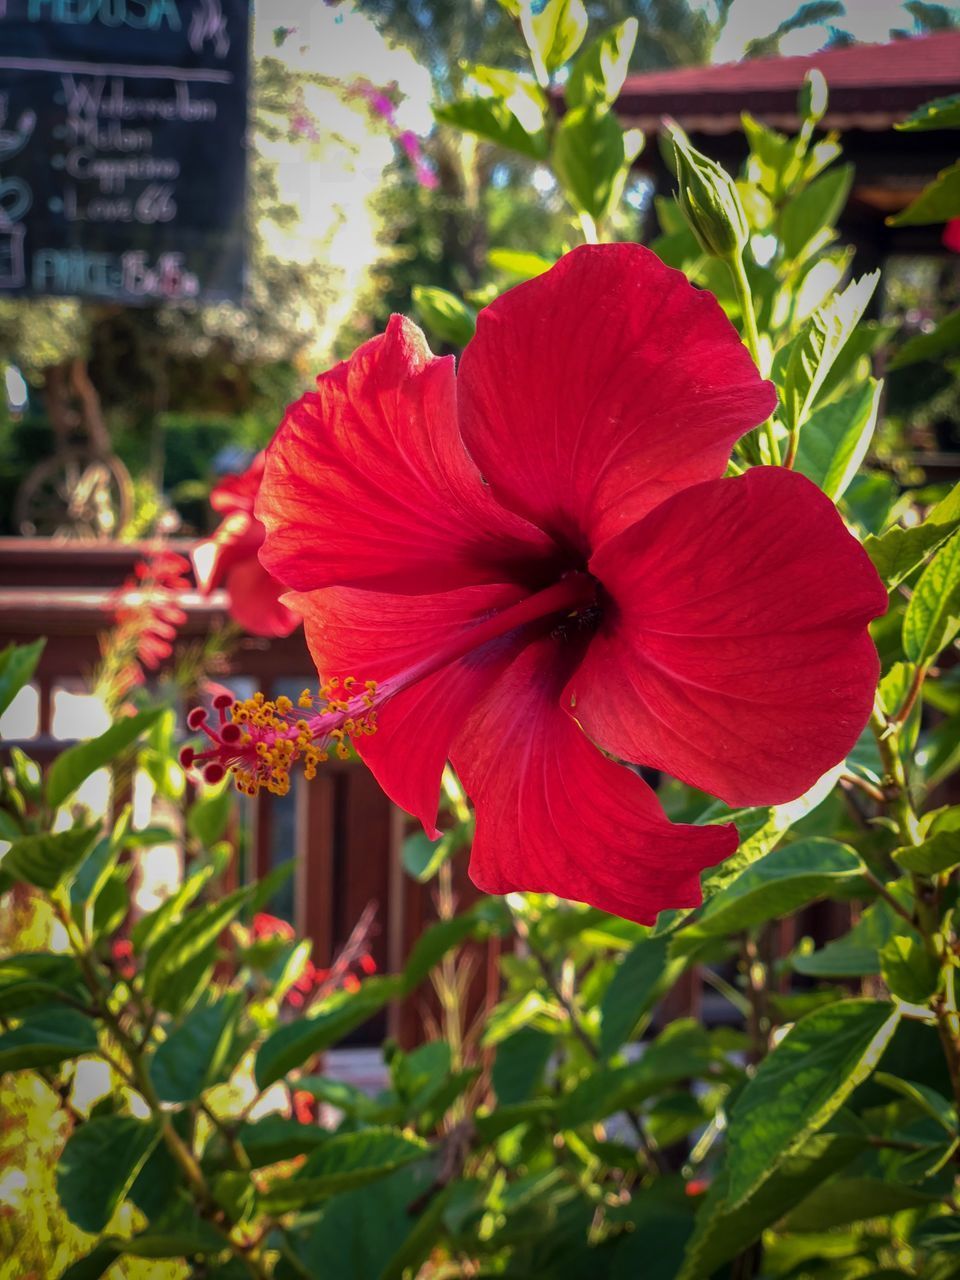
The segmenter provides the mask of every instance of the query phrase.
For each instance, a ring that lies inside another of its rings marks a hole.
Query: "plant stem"
[[[941,937],[938,905],[939,887],[933,879],[914,873],[912,877],[915,901],[915,924],[922,936],[927,952],[943,976],[944,994],[938,992],[931,1001],[957,1107],[960,1109],[960,1019],[957,1011],[951,960]],[[884,769],[883,790],[889,815],[893,819],[901,845],[916,846],[923,842],[920,824],[911,800],[908,780],[900,750],[899,738],[900,720],[887,721],[878,700],[870,720]]]
[[[738,253],[734,256],[726,259],[731,275],[738,304],[741,312],[744,340],[758,370],[763,373],[762,367],[759,334],[752,295],[744,267],[742,253]],[[771,465],[778,465],[780,461],[780,453],[773,427],[772,418],[768,418],[758,430],[758,434],[763,438]]]

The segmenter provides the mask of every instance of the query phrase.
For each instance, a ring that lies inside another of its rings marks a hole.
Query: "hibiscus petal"
[[[283,637],[291,634],[300,624],[301,618],[280,601],[280,594],[283,588],[263,567],[254,554],[234,564],[227,574],[225,583],[229,598],[229,614],[248,634],[266,637]]]
[[[384,691],[402,674],[433,656],[442,644],[494,610],[516,602],[524,593],[514,586],[472,586],[426,597],[334,587],[307,593],[288,593],[284,598],[303,615],[307,643],[322,678],[353,676],[360,681],[375,679]],[[389,698],[378,710],[378,732],[355,740],[359,752],[389,797],[420,820],[431,839],[439,834],[436,825],[441,776],[453,740],[478,698],[511,658],[517,644],[508,637],[477,650]]]
[[[528,645],[482,698],[453,745],[452,760],[476,808],[477,826],[470,864],[471,879],[482,889],[496,894],[519,890],[555,893],[646,924],[652,923],[661,909],[696,906],[701,900],[699,872],[732,854],[738,843],[734,826],[691,826],[670,824],[652,790],[632,770],[611,761],[592,745],[557,700],[569,664],[557,639],[547,636]]]
[[[757,468],[743,476],[701,484],[674,497],[597,552],[589,565],[611,598],[599,630],[564,696],[588,734],[619,757],[657,767],[734,805],[785,802],[801,794],[851,750],[870,715],[880,666],[866,624],[886,610],[887,596],[863,549],[845,528],[831,501],[803,476],[778,468]]]
[[[499,499],[586,556],[605,539],[629,526],[666,497],[695,482],[722,476],[732,443],[771,414],[777,400],[771,384],[763,382],[739,337],[712,295],[698,290],[642,246],[620,244],[577,248],[542,276],[509,291],[480,313],[476,336],[464,352],[458,375],[460,422],[466,445]]]
[[[291,406],[269,450],[256,510],[269,531],[261,560],[284,584],[302,591],[336,585],[362,585],[395,592],[440,591],[470,583],[505,581],[514,564],[556,554],[546,535],[499,506],[466,453],[457,425],[453,358],[434,358],[417,326],[394,315],[385,334],[362,345],[351,358],[317,379],[317,390]]]

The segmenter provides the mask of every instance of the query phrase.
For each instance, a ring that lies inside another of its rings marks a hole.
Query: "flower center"
[[[187,745],[179,755],[184,768],[200,768],[207,783],[217,783],[230,771],[240,792],[253,796],[262,788],[279,796],[289,791],[291,767],[300,763],[308,780],[315,776],[318,764],[328,761],[331,751],[343,760],[351,754],[346,740],[376,733],[378,708],[391,697],[493,641],[538,621],[550,619],[552,634],[568,639],[595,627],[599,612],[596,580],[580,571],[566,574],[559,581],[457,632],[424,660],[382,682],[334,677],[322,684],[316,694],[305,688],[295,706],[290,698],[282,696],[271,701],[261,693],[237,702],[228,694],[218,695],[213,704],[220,722],[212,724],[205,708],[194,708],[186,718],[189,728],[205,733],[210,747],[200,752]]]

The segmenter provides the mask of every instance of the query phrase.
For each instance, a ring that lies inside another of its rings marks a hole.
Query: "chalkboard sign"
[[[247,112],[249,0],[0,0],[0,296],[33,295],[73,296],[135,304],[192,299],[237,299],[242,295],[244,260],[245,142]]]

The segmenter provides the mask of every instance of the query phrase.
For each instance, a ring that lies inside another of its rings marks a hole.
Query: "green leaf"
[[[534,278],[544,273],[554,265],[554,260],[532,252],[499,248],[490,250],[487,256],[489,265],[495,270],[503,273],[519,282]]]
[[[317,1200],[379,1180],[406,1164],[423,1159],[431,1151],[426,1142],[389,1128],[381,1127],[334,1135],[311,1153],[294,1177],[276,1183],[260,1197],[263,1207],[270,1212],[282,1212],[312,1204]]]
[[[882,383],[869,377],[841,399],[826,404],[812,412],[800,433],[796,469],[813,481],[835,502],[842,496],[860,468],[872,440],[877,420]]]
[[[474,335],[476,322],[475,312],[453,294],[441,288],[424,286],[414,286],[412,293],[413,300],[422,322],[438,340],[464,347]]]
[[[243,992],[234,992],[220,999],[207,995],[191,1011],[179,1026],[174,1028],[158,1048],[149,1064],[149,1072],[158,1096],[163,1102],[186,1103],[196,1099],[202,1091],[219,1080],[223,1072],[237,1020],[242,1010]]]
[[[729,1169],[725,1165],[714,1180],[698,1211],[694,1234],[689,1243],[684,1262],[676,1280],[709,1280],[722,1265],[746,1250],[771,1225],[834,1172],[848,1164],[864,1148],[865,1136],[845,1129],[840,1132],[822,1132],[811,1137],[801,1152],[786,1158],[746,1202],[735,1208],[729,1204]]]
[[[729,1198],[734,1207],[750,1197],[786,1157],[799,1151],[812,1134],[823,1128],[855,1089],[872,1072],[898,1024],[900,1011],[886,1002],[852,999],[815,1010],[797,1023],[758,1068],[738,1098],[730,1118],[728,1134],[730,1178]]]
[[[421,1238],[422,1219],[432,1214],[429,1206],[418,1215],[410,1212],[411,1205],[423,1200],[437,1176],[437,1165],[432,1161],[424,1160],[400,1169],[378,1182],[374,1194],[361,1189],[344,1193],[323,1204],[318,1213],[285,1231],[285,1251],[295,1262],[286,1277],[322,1277],[327,1280],[399,1280],[399,1274],[391,1269],[399,1253],[404,1265],[410,1265],[410,1275],[417,1273],[420,1257],[403,1258],[404,1245],[413,1234]]]
[[[805,422],[834,363],[862,317],[879,280],[879,272],[873,272],[854,282],[824,306],[817,309],[791,344],[782,375],[781,397],[787,430],[795,430]]]
[[[868,536],[863,544],[884,583],[890,589],[898,585],[925,559],[928,554],[942,544],[960,525],[960,483],[935,506],[921,525],[911,528],[893,527],[880,537]]]
[[[133,927],[131,935],[135,950],[142,954],[151,948],[164,933],[181,920],[184,912],[199,895],[209,881],[223,869],[224,860],[213,854],[193,866],[180,888],[157,908],[143,916]]]
[[[72,1263],[60,1276],[60,1280],[99,1280],[122,1254],[121,1242],[101,1241],[92,1252]]]
[[[312,1010],[309,1016],[281,1027],[267,1038],[257,1054],[255,1073],[257,1084],[264,1089],[339,1040],[378,1012],[387,1002],[403,993],[402,979],[396,977],[368,978],[356,992],[335,992]]]
[[[790,1232],[819,1232],[856,1222],[877,1218],[887,1218],[905,1209],[928,1207],[940,1200],[938,1196],[917,1188],[872,1177],[841,1177],[827,1182],[815,1189],[783,1219],[779,1229]]]
[[[201,843],[205,848],[209,848],[223,837],[234,802],[234,792],[228,776],[218,789],[205,790],[201,797],[188,809],[186,819],[187,831]]]
[[[917,199],[899,213],[886,219],[889,226],[910,226],[942,223],[960,215],[960,161],[939,172],[934,181],[925,187]]]
[[[0,716],[5,712],[20,690],[30,682],[46,644],[46,639],[40,639],[30,644],[21,646],[10,643],[0,653]]]
[[[112,762],[153,724],[163,713],[164,708],[156,707],[119,720],[100,736],[89,741],[78,743],[60,754],[48,769],[46,780],[46,799],[49,806],[56,809],[96,770]]]
[[[69,1008],[56,1007],[44,1009],[25,1017],[17,1027],[0,1034],[0,1073],[47,1066],[55,1066],[64,1061],[97,1051],[96,1027],[92,1020],[80,1012]]]
[[[914,1229],[910,1238],[910,1243],[913,1248],[928,1253],[940,1253],[955,1254],[960,1253],[960,1215],[952,1214],[945,1214],[926,1220]]]
[[[615,116],[606,110],[594,107],[581,107],[568,112],[562,119],[555,133],[553,152],[553,166],[568,196],[577,209],[588,214],[596,221],[602,220],[616,204],[622,193],[629,165],[636,153],[628,154],[624,134]]]
[[[126,841],[132,814],[132,806],[126,805],[118,817],[110,834],[102,837],[81,864],[70,886],[71,911],[76,922],[85,930],[87,921],[91,919],[93,907],[100,892],[109,879],[118,862]]]
[[[930,877],[950,871],[960,864],[960,831],[948,830],[935,833],[918,845],[898,848],[892,855],[897,865],[906,871]]]
[[[880,952],[881,974],[886,985],[892,994],[909,1003],[920,1005],[925,1003],[935,992],[939,984],[939,969],[933,958],[929,955],[919,935],[901,933],[892,937]]]
[[[61,1155],[57,1170],[57,1191],[65,1212],[72,1222],[88,1232],[99,1233],[105,1228],[119,1204],[124,1200],[138,1173],[159,1140],[159,1130],[149,1123],[130,1116],[114,1114],[95,1118],[74,1130]]]
[[[932,100],[921,105],[905,120],[894,125],[897,130],[911,132],[960,127],[960,93]]]
[[[159,938],[147,954],[144,972],[144,991],[149,999],[155,999],[162,1004],[165,998],[165,989],[190,962],[201,956],[253,896],[258,886],[252,885],[237,890],[223,898],[193,911]]]
[[[269,1115],[260,1120],[243,1124],[237,1135],[254,1168],[292,1159],[307,1154],[330,1137],[329,1131],[315,1126],[302,1124],[297,1120],[279,1115]],[[297,1088],[303,1087],[303,1082],[298,1081]]]
[[[937,361],[960,350],[960,309],[943,318],[932,331],[918,334],[909,339],[896,353],[888,366],[890,372],[925,361]]]
[[[903,1079],[885,1072],[877,1071],[874,1077],[875,1082],[888,1088],[913,1102],[940,1125],[952,1138],[957,1133],[957,1117],[954,1105],[932,1088],[916,1082]]]
[[[822,236],[823,230],[834,225],[848,198],[853,183],[854,169],[853,164],[844,164],[829,171],[813,181],[787,203],[780,216],[779,236],[786,258],[792,260],[804,258]]]
[[[673,983],[683,968],[682,964],[668,962],[669,934],[642,938],[619,964],[600,1004],[600,1051],[605,1058],[610,1057],[644,1025],[650,1012],[658,1000]]]
[[[458,916],[433,924],[420,936],[412,949],[404,970],[403,978],[405,990],[411,991],[424,981],[433,967],[451,950],[460,945],[468,938],[485,935],[488,926],[472,912],[468,911]]]
[[[953,638],[960,627],[960,535],[954,535],[936,554],[921,576],[908,604],[903,620],[902,639],[905,657],[919,666],[931,662]]]
[[[54,892],[68,881],[92,848],[99,833],[99,826],[83,827],[78,826],[58,834],[27,836],[13,843],[0,863],[0,868],[15,880],[25,882],[48,892]]]
[[[522,3],[520,17],[522,31],[531,55],[538,80],[546,84],[547,75],[563,65],[576,53],[586,34],[588,17],[582,0],[548,0],[541,4]]]
[[[520,118],[505,99],[493,97],[471,97],[434,107],[434,116],[441,123],[447,124],[535,160],[545,160],[548,153],[548,142],[541,109],[538,123],[533,103],[525,99],[515,104],[521,113]]]
[[[799,953],[792,956],[792,967],[802,975],[819,978],[851,978],[880,973],[879,952],[903,922],[886,901],[880,900],[868,907],[852,930],[813,953]]]
[[[19,1016],[38,1006],[58,1003],[64,997],[78,997],[84,986],[81,972],[77,963],[71,956],[39,952],[35,953],[20,953],[0,960],[0,1015],[6,1017]]]
[[[766,921],[780,918],[858,878],[863,870],[859,856],[848,846],[827,839],[815,838],[783,846],[751,865],[721,891],[708,900],[697,918],[674,936],[671,955],[691,954],[706,939],[741,932]]]
[[[612,105],[618,97],[627,74],[638,31],[638,19],[629,18],[605,32],[582,50],[571,68],[564,90],[566,105],[570,108],[597,105]]]
[[[420,829],[404,840],[401,851],[402,864],[407,873],[420,883],[426,883],[434,877],[442,866],[462,843],[454,838],[455,833],[451,832],[444,834],[439,840],[432,840]]]
[[[526,1026],[498,1044],[492,1072],[492,1083],[499,1105],[511,1105],[529,1100],[539,1086],[548,1062],[557,1044],[556,1037],[548,1033]]]

